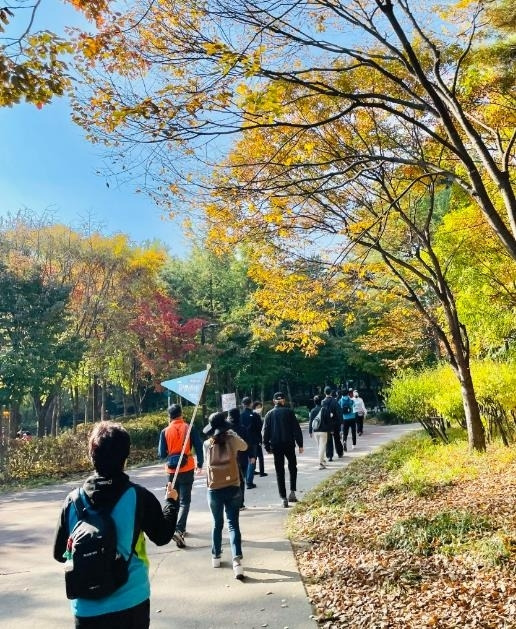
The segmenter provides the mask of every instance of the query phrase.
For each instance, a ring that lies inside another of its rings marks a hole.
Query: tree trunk
[[[38,437],[43,437],[49,433],[50,425],[49,419],[51,419],[51,415],[49,412],[52,408],[55,396],[49,395],[43,404],[43,402],[39,396],[33,396],[33,404],[36,412],[37,424],[37,433]]]
[[[88,416],[89,396],[89,389],[88,387],[84,400],[84,424],[86,424],[88,420]]]
[[[74,435],[77,429],[79,410],[79,393],[78,386],[75,385],[71,388],[70,393],[72,404],[72,429]]]
[[[480,416],[480,412],[476,396],[469,366],[469,361],[463,361],[464,364],[459,364],[455,370],[460,383],[463,403],[465,413],[469,445],[471,449],[481,452],[486,450],[485,430]]]
[[[57,437],[59,431],[60,423],[59,418],[60,420],[60,396],[57,396],[54,403],[52,408],[51,431],[51,436]]]
[[[106,382],[104,378],[103,377],[100,383],[101,391],[100,390],[101,395],[100,412],[100,417],[101,421],[105,421],[106,417]]]
[[[56,397],[54,395],[48,404],[48,399],[43,406],[46,407],[45,418],[44,417],[45,423],[45,435],[53,435],[53,418],[56,401]]]
[[[481,452],[486,450],[485,430],[481,420],[480,413],[470,369],[470,361],[469,342],[465,328],[461,325],[452,295],[449,290],[443,290],[443,295],[441,301],[447,318],[452,343],[446,345],[452,367],[460,383],[463,405],[465,414],[469,445],[471,449]],[[448,288],[442,279],[443,287]]]
[[[293,403],[289,381],[286,381],[287,396],[289,403],[290,407],[293,408]]]
[[[15,438],[17,433],[20,428],[20,413],[19,406],[20,406],[18,402],[11,402],[9,409],[9,435],[11,438]]]

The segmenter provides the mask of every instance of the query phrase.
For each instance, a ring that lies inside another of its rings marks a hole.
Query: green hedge
[[[393,380],[387,392],[387,405],[390,412],[394,413],[404,422],[417,422],[421,417],[438,415],[448,420],[462,424],[464,420],[464,411],[459,383],[450,366],[444,364],[434,368],[420,371],[408,370],[399,373]],[[485,404],[493,401],[501,406],[507,413],[516,412],[516,364],[512,362],[499,362],[490,360],[472,362],[471,371],[479,404]]]
[[[87,443],[93,424],[79,424],[75,435],[70,429],[55,437],[34,438],[28,441],[18,440],[11,440],[4,467],[0,471],[0,487],[6,488],[18,485],[64,478],[89,472],[92,466],[87,453]],[[128,465],[157,461],[157,448],[160,432],[168,424],[167,413],[161,412],[119,421],[124,425],[131,437],[131,450]],[[191,418],[192,408],[186,407],[184,411],[185,419]],[[200,431],[202,428],[202,420],[196,418],[195,424]]]

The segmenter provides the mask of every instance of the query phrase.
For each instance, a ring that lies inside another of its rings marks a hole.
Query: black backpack
[[[84,501],[88,499],[80,488],[72,497],[72,504],[76,510],[78,521],[70,533],[67,544],[65,570],[66,595],[69,600],[79,598],[96,600],[110,595],[128,581],[128,566],[134,551],[134,534],[130,557],[127,560],[117,552],[117,537],[116,526],[111,514],[111,509],[87,510]]]
[[[349,396],[344,396],[341,401],[341,406],[343,414],[349,414],[353,412],[353,404]]]

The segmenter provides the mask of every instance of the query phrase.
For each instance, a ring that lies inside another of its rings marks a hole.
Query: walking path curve
[[[231,627],[283,629],[312,629],[317,626],[299,574],[290,544],[285,535],[285,523],[288,510],[280,506],[271,456],[265,456],[267,477],[256,477],[256,489],[246,491],[246,510],[241,513],[245,576],[244,582],[234,580],[225,530],[223,564],[219,570],[211,567],[210,537],[211,519],[206,500],[205,476],[196,477],[188,523],[187,549],[179,550],[174,543],[158,548],[149,542],[147,546],[151,564],[151,629],[227,629]],[[33,625],[41,629],[70,629],[74,624],[64,592],[62,566],[52,559],[52,545],[54,529],[62,502],[67,493],[77,485],[77,481],[0,496],[0,629],[17,629]],[[298,457],[298,499],[321,481],[356,458],[368,454],[381,445],[419,428],[419,424],[392,426],[367,426],[355,450],[329,464],[327,470],[318,470],[315,440],[310,439],[304,424],[305,453]],[[130,470],[131,479],[149,488],[161,499],[164,491],[165,476],[162,464]]]

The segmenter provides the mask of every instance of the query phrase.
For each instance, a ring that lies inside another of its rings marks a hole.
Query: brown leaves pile
[[[458,628],[507,629],[516,627],[516,465],[510,462],[505,469],[485,473],[478,478],[438,488],[429,496],[421,497],[403,492],[386,493],[381,491],[388,479],[387,473],[380,470],[370,476],[368,483],[360,482],[347,488],[345,505],[320,511],[315,514],[301,504],[295,515],[296,538],[309,538],[310,543],[299,547],[296,553],[299,567],[320,626],[328,629],[339,627],[376,629],[387,628]],[[473,534],[469,542],[488,543],[491,538],[502,539],[507,553],[499,563],[484,561],[466,545],[455,553],[440,552],[438,547],[429,556],[404,550],[386,550],[385,537],[395,523],[413,517],[426,516],[430,518],[451,510],[468,512],[489,522],[489,530]],[[342,470],[339,477],[345,480],[346,470]]]

